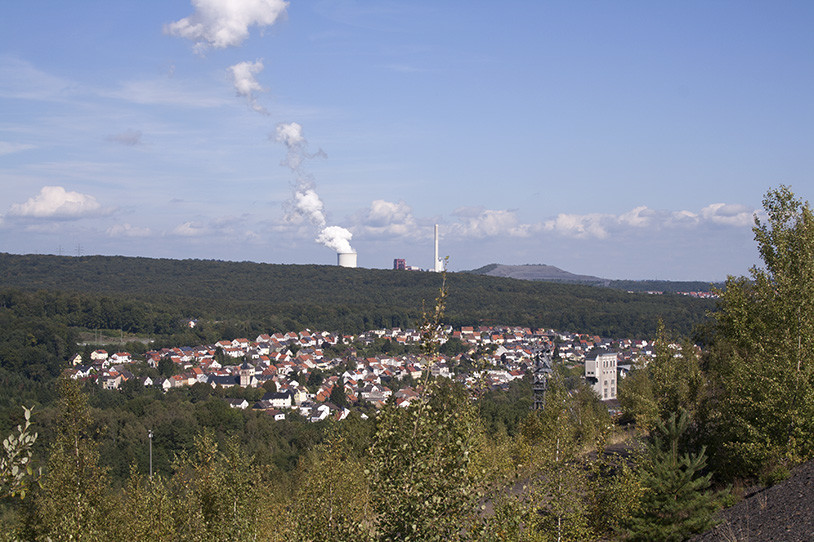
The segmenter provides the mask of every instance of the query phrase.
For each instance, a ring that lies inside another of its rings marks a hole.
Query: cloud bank
[[[526,223],[520,219],[516,210],[490,209],[483,207],[461,207],[451,212],[451,220],[428,217],[416,217],[410,205],[403,201],[395,202],[379,199],[371,202],[370,206],[355,213],[353,217],[354,230],[364,239],[411,238],[426,237],[432,224],[440,222],[444,238],[450,240],[480,240],[506,238],[519,239],[529,239],[547,234],[566,238],[588,240],[602,240],[638,233],[684,229],[711,228],[743,228],[752,225],[755,211],[743,205],[718,203],[708,205],[697,212],[685,210],[676,211],[654,210],[642,205],[620,214],[600,213],[577,214],[561,213],[549,219],[538,222]]]

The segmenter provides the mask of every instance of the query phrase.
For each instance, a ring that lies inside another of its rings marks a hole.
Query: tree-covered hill
[[[416,326],[420,320],[422,303],[432,305],[440,284],[441,276],[432,273],[306,265],[283,265],[203,260],[181,260],[99,256],[78,257],[0,254],[0,274],[3,288],[68,292],[143,302],[185,316],[217,320],[250,320],[271,330],[288,330],[301,326],[355,332],[375,327]],[[447,277],[449,292],[447,319],[453,325],[501,324],[556,328],[610,336],[651,336],[660,317],[670,329],[688,334],[712,306],[710,302],[678,296],[646,296],[586,286],[536,282],[452,272]]]
[[[540,281],[608,287],[614,289],[635,292],[650,292],[654,291],[674,293],[680,292],[709,291],[711,286],[722,287],[723,282],[685,281],[647,280],[615,280],[593,276],[573,274],[553,266],[542,264],[506,265],[493,263],[468,272],[473,274],[536,281]]]

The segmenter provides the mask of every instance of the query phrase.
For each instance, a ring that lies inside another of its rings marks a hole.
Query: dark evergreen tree
[[[349,406],[348,400],[346,394],[344,387],[340,382],[332,388],[329,401],[337,406],[344,408]]]
[[[680,442],[689,425],[689,416],[683,409],[679,415],[672,414],[666,422],[659,422],[652,434],[643,471],[644,493],[639,511],[631,520],[629,527],[630,540],[652,542],[671,542],[685,540],[690,534],[704,531],[714,525],[714,514],[719,507],[718,495],[709,490],[711,473],[703,474],[707,459],[704,447],[697,453],[681,452]]]

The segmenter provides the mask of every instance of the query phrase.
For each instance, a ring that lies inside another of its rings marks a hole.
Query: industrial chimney
[[[444,261],[439,258],[439,229],[437,224],[435,224],[434,231],[434,243],[435,247],[434,258],[434,272],[440,272],[444,271]]]
[[[337,254],[338,260],[338,266],[352,268],[357,268],[357,252],[341,252]]]

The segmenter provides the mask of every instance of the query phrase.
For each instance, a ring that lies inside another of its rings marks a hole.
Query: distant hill
[[[82,256],[16,255],[0,253],[0,291],[13,289],[71,292],[99,299],[102,307],[106,307],[105,297],[113,298],[113,307],[126,303],[141,303],[137,316],[168,314],[228,322],[265,331],[287,331],[304,328],[354,332],[383,327],[417,327],[421,322],[422,306],[432,306],[442,281],[438,273],[309,265],[287,265],[205,260],[178,260],[110,256]],[[447,273],[448,299],[444,321],[453,325],[511,325],[548,328],[595,334],[605,337],[652,337],[660,317],[673,332],[688,335],[695,325],[705,321],[711,302],[682,296],[651,296],[583,285],[524,280],[467,273]],[[107,324],[98,327],[138,332],[137,326]]]
[[[723,283],[714,283],[699,281],[630,280],[614,280],[594,276],[574,274],[553,266],[542,264],[506,265],[493,263],[468,272],[475,274],[498,277],[513,278],[521,280],[540,281],[597,286],[632,292],[651,292],[655,291],[668,293],[710,291],[711,286],[722,287]]]
[[[469,272],[476,274],[525,280],[544,281],[602,286],[608,286],[610,280],[588,275],[579,275],[568,272],[554,266],[542,264],[506,265],[494,263]]]

